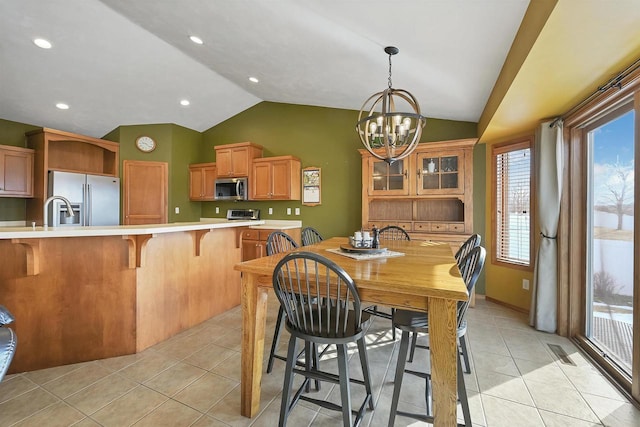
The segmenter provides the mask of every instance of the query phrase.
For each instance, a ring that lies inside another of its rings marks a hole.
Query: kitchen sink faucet
[[[72,217],[74,216],[73,209],[68,199],[62,196],[53,195],[45,200],[43,207],[43,227],[46,228],[48,227],[48,208],[51,202],[56,199],[62,200],[66,204],[67,208],[67,216]]]

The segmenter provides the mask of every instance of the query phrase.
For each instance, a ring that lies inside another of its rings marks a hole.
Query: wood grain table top
[[[352,277],[361,293],[373,295],[393,289],[394,293],[405,294],[409,297],[420,297],[441,298],[462,301],[469,297],[449,244],[423,241],[397,241],[383,240],[380,245],[392,251],[401,252],[404,256],[377,259],[357,260],[328,251],[327,249],[335,249],[349,242],[347,237],[334,237],[314,245],[298,248],[297,251],[307,251],[317,253],[337,263]],[[276,265],[285,254],[277,254],[236,264],[234,268],[239,271],[262,275],[271,275]],[[264,286],[271,286],[270,276],[268,280],[260,283]]]

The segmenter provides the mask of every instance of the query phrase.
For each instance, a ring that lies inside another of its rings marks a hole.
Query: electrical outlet
[[[271,208],[268,208],[268,214],[271,215],[273,214],[273,208],[269,207]]]
[[[219,214],[219,207],[216,207],[215,209],[215,213],[218,214]]]
[[[287,208],[286,213],[288,214],[286,215],[291,215],[291,208]]]
[[[179,214],[180,213],[180,209],[179,207],[175,207],[175,214]]]
[[[295,215],[300,215],[300,208],[295,208]]]
[[[525,290],[529,290],[529,280],[527,279],[523,279],[522,282],[522,288]]]

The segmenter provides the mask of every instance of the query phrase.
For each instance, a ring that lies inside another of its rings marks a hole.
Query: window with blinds
[[[531,172],[532,168],[531,153],[531,140],[527,140],[496,146],[492,149],[493,165],[493,177],[495,181],[493,187],[493,219],[494,261],[527,267],[531,267],[532,241],[532,228],[531,219],[532,199]]]

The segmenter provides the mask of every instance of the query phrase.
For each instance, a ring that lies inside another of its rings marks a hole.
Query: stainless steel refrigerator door
[[[87,220],[86,225],[119,225],[120,221],[120,178],[91,175],[87,175],[86,181],[87,185]]]
[[[86,180],[86,175],[84,174],[55,171],[49,171],[48,187],[48,196],[56,195],[57,196],[62,196],[68,199],[72,205],[77,205],[81,208],[79,210],[80,218],[74,219],[74,223],[80,225],[84,225],[84,195]],[[47,216],[49,224],[55,226],[58,221],[58,217],[53,212],[58,212],[62,202],[58,200],[54,200],[48,210]]]

